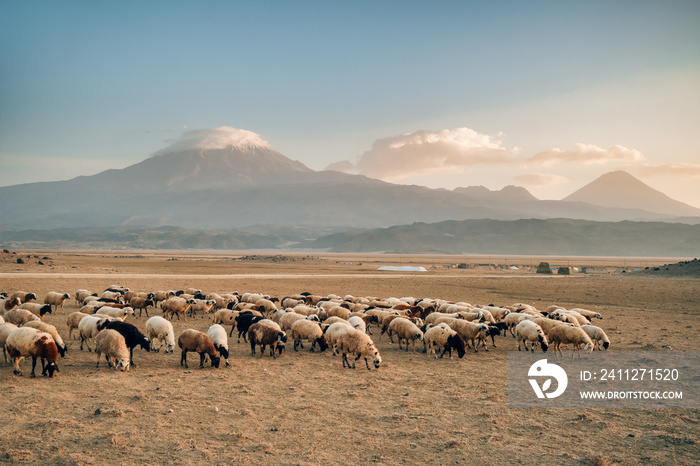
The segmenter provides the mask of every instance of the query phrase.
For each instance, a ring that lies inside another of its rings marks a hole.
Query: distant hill
[[[700,255],[700,225],[675,224],[660,222],[599,222],[565,219],[528,219],[512,221],[484,220],[449,221],[430,224],[418,223],[373,230],[360,233],[341,233],[325,236],[300,245],[301,248],[323,249],[333,252],[380,252],[403,253],[476,254],[513,254],[584,255],[656,256],[667,257],[695,257]]]
[[[594,205],[613,208],[639,209],[657,213],[675,216],[700,216],[700,209],[691,206],[671,198],[661,192],[650,187],[625,171],[616,171],[605,174],[563,199],[563,201],[578,202],[583,202]]]

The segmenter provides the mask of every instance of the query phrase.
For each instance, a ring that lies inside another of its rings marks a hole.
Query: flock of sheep
[[[385,335],[403,351],[420,344],[430,357],[452,356],[453,349],[461,359],[468,348],[488,350],[487,339],[496,347],[495,336],[511,334],[518,342],[518,350],[535,351],[536,346],[545,352],[553,345],[556,354],[562,354],[561,345],[571,345],[577,351],[592,351],[599,345],[607,351],[610,341],[602,328],[590,324],[593,318],[603,319],[599,313],[583,309],[567,309],[554,305],[544,310],[522,303],[505,306],[477,306],[464,302],[449,302],[439,299],[387,298],[302,294],[278,298],[255,293],[205,293],[196,289],[138,292],[113,284],[101,293],[80,289],[72,297],[67,293],[49,292],[39,304],[36,294],[27,292],[2,293],[0,303],[0,343],[7,363],[10,357],[16,375],[21,375],[19,363],[24,358],[32,357],[32,378],[38,360],[42,361],[42,374],[51,377],[58,370],[57,359],[65,355],[67,347],[55,327],[43,321],[46,314],[55,312],[73,298],[81,309],[67,316],[68,338],[80,338],[80,350],[95,350],[98,368],[103,355],[110,367],[124,371],[135,365],[133,351],[137,347],[150,351],[174,352],[176,343],[172,320],[198,316],[212,318],[214,323],[204,332],[194,329],[184,330],[176,340],[181,352],[180,365],[188,367],[187,352],[199,353],[201,368],[209,360],[213,367],[219,367],[221,359],[229,366],[229,338],[238,330],[237,340],[249,342],[253,356],[259,346],[261,358],[268,348],[273,359],[282,354],[290,337],[295,351],[302,349],[305,341],[310,343],[310,351],[332,349],[333,354],[341,354],[343,367],[354,368],[357,360],[363,357],[367,370],[380,367],[382,359],[371,336],[373,328],[378,341]],[[125,321],[137,311],[148,318],[142,332],[137,326]]]

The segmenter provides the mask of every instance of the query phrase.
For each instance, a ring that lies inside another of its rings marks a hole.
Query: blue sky
[[[331,166],[396,182],[450,188],[480,184],[496,190],[510,184],[523,185],[540,198],[560,199],[609,170],[624,169],[671,196],[700,208],[700,1],[525,1],[390,1],[324,2],[166,1],[120,2],[0,0],[0,185],[70,178],[137,163],[191,131],[225,126],[252,131],[282,153],[318,170]]]

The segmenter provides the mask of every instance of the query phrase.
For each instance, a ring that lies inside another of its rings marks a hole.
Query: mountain
[[[562,201],[577,202],[583,202],[594,205],[613,208],[639,209],[661,214],[676,216],[700,216],[700,209],[691,206],[672,199],[661,192],[650,187],[625,171],[615,171],[603,175],[565,198]]]
[[[638,208],[601,207],[587,202],[540,201],[524,189],[511,186],[493,192],[481,187],[450,190],[393,184],[359,175],[352,175],[334,171],[315,171],[275,151],[255,133],[224,127],[194,132],[141,162],[122,169],[105,171],[92,176],[79,176],[71,180],[0,187],[0,241],[3,232],[76,228],[137,229],[170,226],[193,230],[232,230],[258,225],[304,226],[313,238],[333,230],[368,229],[420,222],[432,223],[449,220],[484,219],[516,220],[526,218],[573,218],[601,221],[639,220],[678,221],[675,214],[652,212]],[[696,222],[698,218],[682,220],[688,223]]]
[[[429,224],[425,223],[416,223],[357,233],[339,233],[325,236],[297,245],[303,249],[322,249],[334,252],[383,252],[405,254],[503,254],[526,255],[641,256],[678,257],[697,257],[700,252],[700,225],[690,225],[660,222],[597,222],[567,219],[526,219],[513,221],[481,220],[449,221]]]

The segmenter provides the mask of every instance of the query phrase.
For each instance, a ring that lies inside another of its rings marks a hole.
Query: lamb
[[[343,367],[346,367],[355,369],[355,363],[360,357],[364,358],[368,370],[371,370],[367,358],[371,358],[376,369],[378,369],[381,363],[381,358],[379,353],[371,338],[363,332],[353,329],[341,335],[337,340],[337,344],[342,354]],[[355,355],[352,367],[347,356],[350,353]]]
[[[63,306],[66,300],[70,299],[70,295],[67,293],[63,293],[51,291],[46,295],[44,299],[44,303],[49,305],[54,306],[54,310],[57,311],[59,307],[63,308]]]
[[[302,340],[306,340],[312,343],[310,351],[314,353],[316,344],[318,344],[321,352],[323,352],[327,349],[328,345],[325,339],[323,331],[319,323],[311,320],[303,319],[297,321],[291,326],[290,335],[294,343],[294,351],[298,351],[296,347],[300,346],[303,350],[303,345]]]
[[[337,349],[337,341],[340,336],[345,333],[349,332],[350,330],[354,330],[352,326],[347,321],[341,320],[340,322],[336,322],[326,327],[324,333],[326,341],[328,345],[333,347],[333,355],[338,354]]]
[[[515,330],[515,334],[518,344],[518,350],[521,351],[520,344],[522,342],[528,352],[527,341],[531,341],[532,343],[531,351],[534,352],[534,348],[535,342],[539,342],[543,352],[546,352],[548,348],[547,338],[544,333],[541,327],[532,321],[526,319],[517,324]]]
[[[97,363],[96,367],[99,368],[100,357],[103,353],[110,368],[114,366],[115,370],[128,371],[130,364],[130,354],[126,344],[125,339],[118,331],[110,329],[106,329],[99,332],[95,339],[95,352],[97,356]]]
[[[40,318],[30,311],[26,309],[16,308],[5,313],[4,318],[6,322],[12,323],[20,327],[30,321],[36,320],[40,320]]]
[[[90,315],[79,311],[76,311],[68,315],[67,320],[67,325],[69,329],[69,338],[73,340],[73,330],[78,329],[79,324],[83,317]]]
[[[22,304],[37,300],[37,296],[35,293],[20,291],[16,291],[12,295],[11,294],[9,299],[12,300],[15,298],[19,298]]]
[[[610,344],[610,340],[602,328],[593,325],[587,324],[585,325],[581,325],[581,327],[591,339],[594,343],[594,349],[597,347],[599,342],[602,342],[602,347],[607,351]]]
[[[102,324],[98,324],[98,328],[101,330],[106,328],[116,330],[124,336],[126,344],[130,351],[130,362],[133,367],[136,367],[133,356],[133,350],[137,345],[146,351],[151,351],[151,341],[139,331],[137,327],[131,324],[120,321],[112,321],[108,322],[103,322]]]
[[[50,334],[57,346],[57,349],[61,357],[65,357],[67,351],[67,347],[64,343],[62,339],[55,326],[39,320],[37,321],[31,321],[26,323],[23,327],[29,327],[34,328],[43,332]]]
[[[5,344],[6,353],[14,360],[14,375],[23,375],[19,368],[19,362],[24,357],[32,356],[32,368],[31,377],[35,378],[35,370],[37,358],[41,358],[42,362],[42,375],[46,376],[53,377],[55,371],[59,371],[58,367],[56,363],[58,356],[58,350],[56,344],[53,339],[49,334],[30,327],[24,327],[13,330],[7,337]]]
[[[174,334],[172,323],[160,316],[153,316],[146,321],[145,326],[147,336],[151,341],[151,350],[159,352],[161,347],[164,343],[165,349],[165,354],[174,352],[175,343]],[[153,344],[156,339],[159,340],[159,348],[154,348]]]
[[[201,313],[203,319],[206,314],[210,314],[213,310],[216,304],[216,300],[200,300],[194,299],[190,306],[188,310],[189,315],[194,318],[197,313]]]
[[[52,307],[47,304],[43,305],[38,303],[27,302],[20,305],[19,308],[22,309],[26,309],[30,311],[43,320],[46,314],[52,314]]]
[[[415,344],[416,340],[423,341],[423,332],[418,327],[418,326],[409,320],[399,318],[392,321],[389,327],[389,333],[390,337],[394,334],[398,336],[399,349],[401,349],[401,343],[404,339],[406,343],[406,351],[408,351],[409,341],[412,341],[414,353],[415,351]]]
[[[17,326],[11,323],[2,323],[0,326],[0,346],[3,350],[4,356],[5,358],[5,362],[7,362],[7,354],[5,350],[5,346],[6,340],[9,334],[14,330],[18,328]]]
[[[131,298],[129,302],[130,307],[134,310],[139,310],[139,318],[145,310],[147,317],[149,317],[148,310],[148,306],[152,306],[155,307],[155,303],[153,299],[150,299],[138,296],[134,296],[136,297]]]
[[[181,333],[178,339],[178,345],[182,351],[181,359],[180,363],[186,368],[188,368],[187,359],[187,351],[193,351],[200,354],[200,368],[204,368],[204,363],[206,355],[210,357],[212,367],[218,368],[220,363],[220,355],[208,335],[202,332],[192,329],[187,329]]]
[[[178,320],[180,320],[180,314],[182,314],[186,317],[184,319],[187,323],[187,312],[192,303],[182,298],[178,297],[169,297],[161,306],[164,316],[170,311],[170,319],[171,321],[176,313],[178,316]]]
[[[255,355],[255,345],[261,345],[261,358],[264,354],[265,348],[269,344],[271,356],[276,359],[275,350],[278,350],[281,355],[287,340],[286,332],[280,331],[263,323],[257,322],[250,326],[247,333],[251,348],[252,355]]]
[[[224,358],[226,367],[231,365],[228,360],[229,356],[228,340],[227,335],[225,329],[221,325],[217,324],[212,324],[208,330],[207,335],[209,337],[217,351],[219,352],[222,358]]]
[[[447,351],[449,355],[452,360],[452,349],[456,350],[460,359],[465,355],[465,344],[459,335],[446,324],[444,323],[427,329],[424,335],[424,341],[427,346],[428,358],[431,354],[438,358],[434,347],[441,347],[443,350],[440,356],[441,359]]]
[[[580,326],[574,327],[563,325],[552,327],[548,335],[550,344],[554,346],[555,356],[557,355],[557,350],[562,357],[561,344],[573,344],[580,357],[580,345],[585,343],[584,352],[590,349],[589,353],[593,351],[593,343],[588,335]]]
[[[107,306],[103,306],[95,311],[95,315],[101,315],[105,316],[122,318],[124,320],[130,315],[135,315],[134,310],[130,307],[125,307],[121,309]]]

